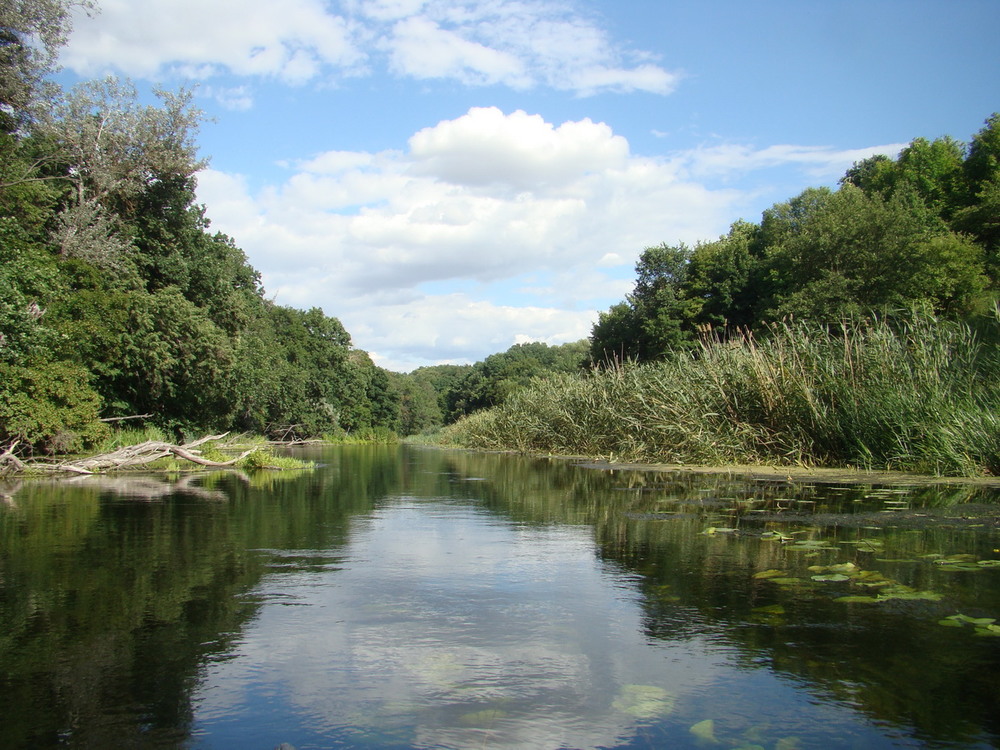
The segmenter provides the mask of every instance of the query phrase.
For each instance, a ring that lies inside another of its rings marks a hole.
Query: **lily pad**
[[[939,593],[930,591],[911,591],[902,592],[884,592],[879,594],[878,601],[884,601],[893,599],[906,600],[916,600],[939,601],[943,600],[943,595]]]
[[[790,541],[794,537],[775,531],[768,531],[761,534],[761,539],[766,539],[785,542],[786,541]]]
[[[727,534],[731,534],[736,533],[737,529],[729,527],[710,527],[702,533],[706,535]]]
[[[838,573],[829,574],[815,575],[811,576],[811,580],[819,582],[838,582],[849,581],[851,577]]]
[[[828,566],[828,568],[831,572],[847,574],[857,572],[859,569],[857,565],[851,562],[847,562],[843,563],[840,563]]]
[[[836,550],[837,547],[824,540],[799,540],[785,547],[788,550],[798,551]]]
[[[676,697],[661,687],[648,685],[624,685],[612,705],[617,710],[641,719],[651,719],[671,713],[674,709]]]
[[[845,596],[834,599],[834,601],[841,603],[877,603],[878,599],[869,596],[855,595],[848,595],[850,596]]]
[[[979,560],[976,564],[981,567],[1000,567],[1000,560],[992,559],[988,560]]]
[[[960,624],[968,624],[979,627],[984,627],[992,625],[997,622],[995,618],[975,618],[962,614],[958,614],[947,617],[947,620],[955,621]]]
[[[775,569],[768,569],[754,574],[752,577],[755,579],[768,579],[787,575],[786,571]]]

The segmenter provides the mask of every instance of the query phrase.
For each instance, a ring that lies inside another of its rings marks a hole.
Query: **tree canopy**
[[[722,336],[735,329],[764,331],[769,323],[790,317],[832,324],[873,314],[886,315],[918,305],[950,319],[967,319],[991,308],[998,296],[998,257],[1000,246],[1000,116],[992,115],[967,146],[949,137],[913,140],[894,160],[880,154],[855,164],[843,177],[838,188],[811,188],[764,211],[760,223],[735,222],[726,236],[691,247],[662,245],[645,249],[637,262],[634,292],[598,317],[590,341],[592,358],[596,363],[626,359],[651,360],[689,347],[709,331]]]
[[[278,305],[265,298],[259,275],[230,237],[212,232],[203,208],[195,203],[196,172],[204,165],[195,148],[202,115],[192,104],[190,93],[158,91],[159,105],[143,105],[130,82],[112,78],[85,83],[67,92],[42,85],[68,29],[67,0],[17,0],[0,10],[0,108],[5,118],[0,129],[0,447],[18,443],[22,450],[69,451],[99,439],[107,429],[104,420],[139,414],[176,433],[233,428],[280,435],[307,436],[399,427],[399,398],[386,373],[355,347],[340,321],[318,309],[303,311]]]

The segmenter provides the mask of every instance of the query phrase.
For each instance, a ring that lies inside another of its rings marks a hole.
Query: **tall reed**
[[[941,321],[927,314],[913,313],[890,321],[877,319],[829,328],[802,322],[780,322],[761,339],[749,334],[726,338],[705,337],[698,349],[649,365],[624,364],[577,376],[563,375],[537,381],[494,409],[478,413],[448,428],[445,438],[465,446],[485,449],[611,457],[626,461],[682,463],[780,463],[910,470],[939,474],[1000,474],[1000,360],[995,346],[985,346],[968,326]]]

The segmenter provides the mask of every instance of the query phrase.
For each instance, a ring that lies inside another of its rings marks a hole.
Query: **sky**
[[[210,163],[198,176],[198,197],[215,229],[232,237],[261,275],[267,298],[302,310],[315,307],[341,320],[356,345],[387,370],[406,372],[423,365],[471,363],[530,340],[555,345],[587,338],[599,313],[625,298],[633,286],[635,262],[647,246],[712,241],[739,219],[759,222],[762,211],[812,186],[833,186],[854,162],[880,152],[894,157],[913,138],[951,136],[966,143],[1000,107],[1000,0],[248,0],[100,0],[97,15],[78,15],[61,59],[63,83],[119,74],[144,90],[189,88],[208,118],[198,134],[199,151]]]

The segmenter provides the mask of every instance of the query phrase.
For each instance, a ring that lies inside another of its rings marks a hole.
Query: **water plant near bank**
[[[765,336],[704,337],[695,351],[676,353],[656,363],[615,365],[580,375],[563,375],[540,380],[494,409],[472,415],[446,430],[442,438],[469,448],[608,457],[616,460],[683,464],[714,463],[798,464],[917,471],[948,476],[1000,473],[1000,355],[971,326],[939,320],[928,313],[912,312],[900,317],[868,319],[832,327],[790,320],[773,325]]]

